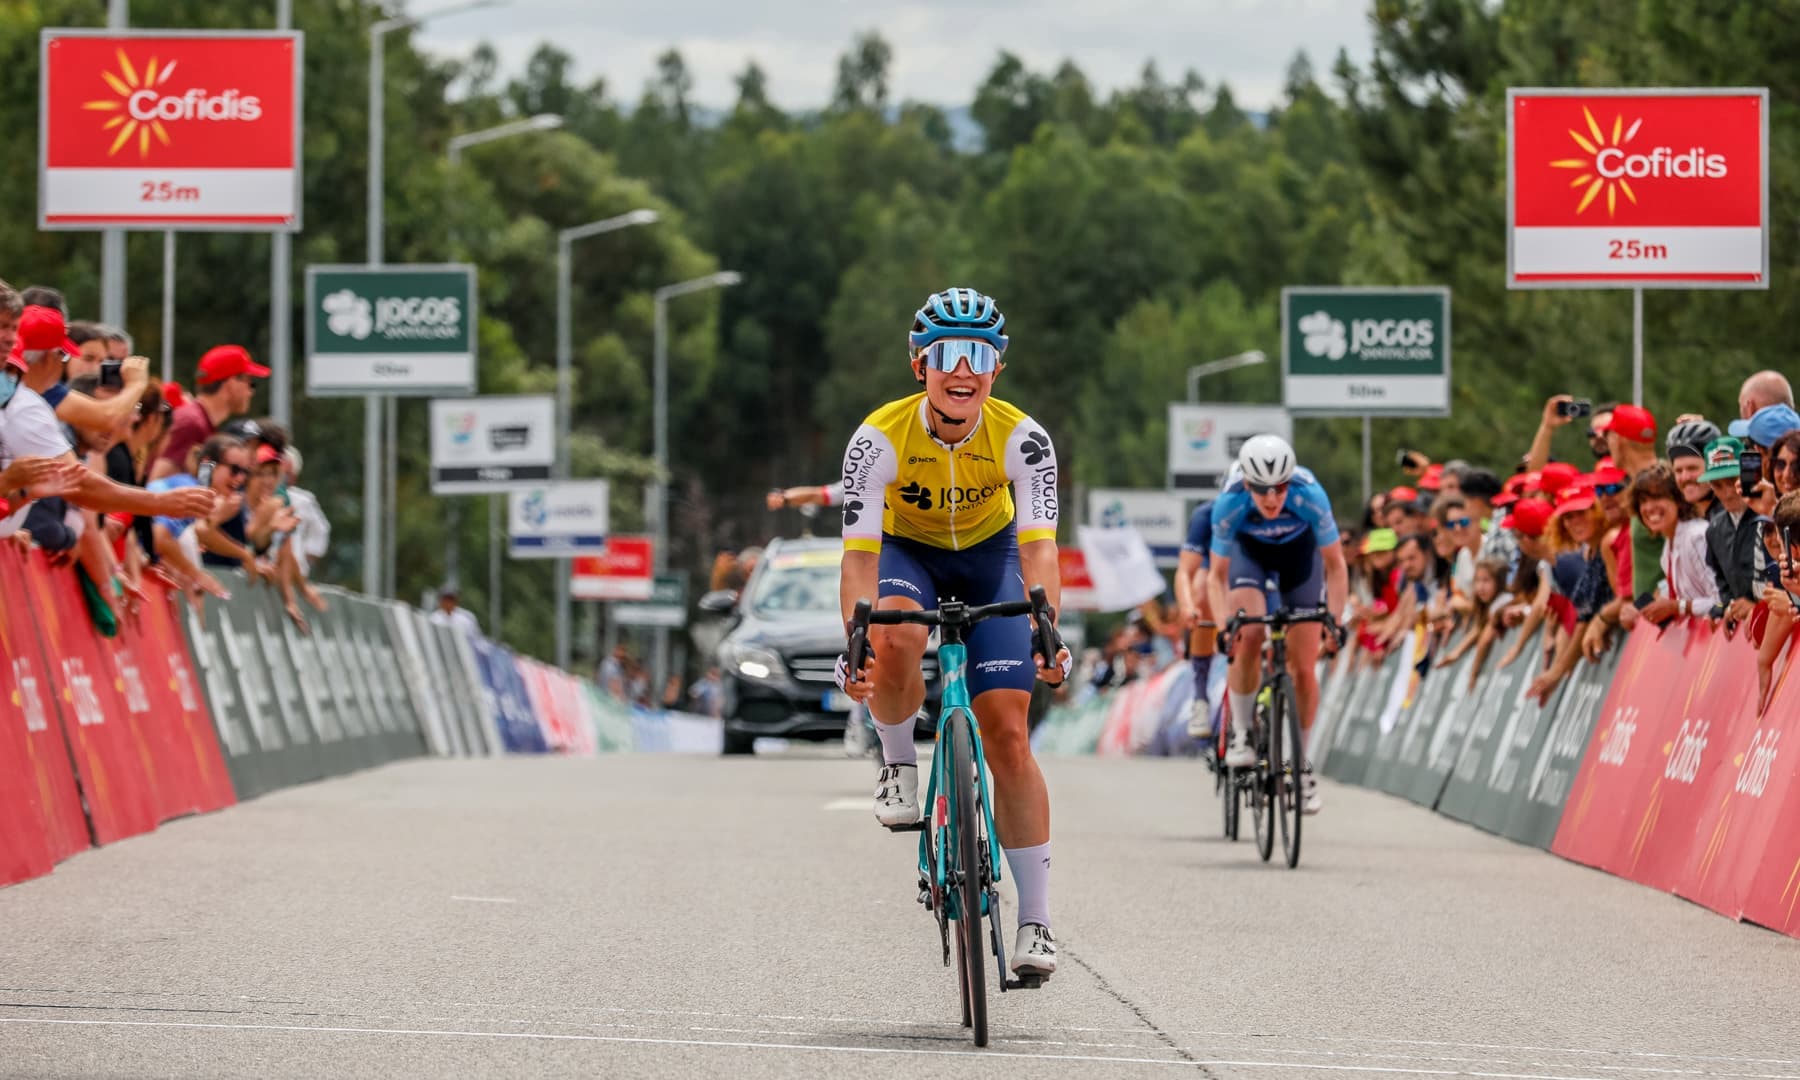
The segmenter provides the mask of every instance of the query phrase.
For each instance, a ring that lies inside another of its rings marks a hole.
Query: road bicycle
[[[985,964],[981,928],[984,916],[1001,990],[1037,989],[1043,980],[1033,973],[1009,979],[1000,920],[998,885],[1003,858],[993,821],[991,786],[967,683],[966,632],[984,619],[1030,615],[1034,618],[1034,653],[1054,659],[1064,647],[1053,625],[1053,613],[1042,586],[1031,589],[1029,600],[974,606],[947,600],[935,610],[872,610],[867,599],[856,602],[846,660],[851,671],[862,671],[869,656],[869,625],[920,625],[939,629],[938,663],[942,676],[941,711],[921,822],[892,831],[919,831],[919,902],[937,919],[945,966],[952,964],[950,923],[955,923],[955,951],[964,1027],[971,1029],[974,1045],[984,1048],[989,1042]]]
[[[1304,736],[1287,660],[1287,637],[1291,626],[1318,622],[1342,644],[1342,630],[1327,609],[1277,610],[1271,615],[1253,616],[1241,611],[1222,628],[1220,654],[1229,655],[1239,629],[1252,624],[1269,628],[1262,651],[1261,678],[1251,719],[1251,742],[1258,762],[1250,768],[1227,769],[1222,785],[1228,838],[1236,839],[1239,799],[1250,807],[1259,856],[1266,862],[1271,860],[1275,833],[1279,828],[1287,867],[1296,868],[1300,857],[1302,819],[1304,815],[1303,777],[1312,771],[1304,755]]]

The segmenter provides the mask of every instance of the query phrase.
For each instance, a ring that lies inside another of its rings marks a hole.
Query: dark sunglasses
[[[1607,484],[1596,485],[1594,489],[1597,496],[1606,497],[1620,495],[1625,489],[1627,484],[1621,483],[1611,483]]]
[[[1473,525],[1473,519],[1465,516],[1460,518],[1448,519],[1444,523],[1447,528],[1454,529],[1462,529],[1467,528]]]
[[[1800,458],[1777,458],[1772,466],[1772,472],[1800,473]]]
[[[232,464],[223,464],[216,467],[222,468],[230,472],[233,476],[246,477],[251,474],[251,470],[244,466]]]
[[[1287,492],[1290,483],[1284,482],[1273,485],[1264,485],[1246,481],[1247,488],[1255,495],[1264,496]]]

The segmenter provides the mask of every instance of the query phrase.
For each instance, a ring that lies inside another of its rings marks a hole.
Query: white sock
[[[1005,849],[1006,859],[1014,880],[1018,895],[1018,925],[1035,924],[1049,928],[1049,899],[1050,843],[1046,842],[1032,847]]]
[[[1232,714],[1231,726],[1234,739],[1241,736],[1247,738],[1255,706],[1255,692],[1240,693],[1234,690],[1227,690]]]
[[[888,765],[917,765],[917,751],[914,739],[914,730],[917,717],[914,713],[898,724],[888,724],[875,717],[875,730],[882,744],[884,763]]]

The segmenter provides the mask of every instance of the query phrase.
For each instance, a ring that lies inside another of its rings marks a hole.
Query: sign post
[[[308,266],[306,277],[306,328],[307,390],[313,396],[411,395],[470,394],[476,389],[476,300],[474,267],[463,264],[440,265]]]
[[[1292,440],[1292,421],[1288,410],[1281,406],[1170,403],[1168,417],[1168,488],[1205,496],[1221,489],[1243,443],[1258,434],[1271,433]]]
[[[1372,477],[1372,418],[1376,416],[1449,416],[1451,409],[1451,318],[1449,289],[1441,286],[1371,287],[1289,286],[1281,295],[1283,394],[1286,405],[1296,415],[1362,417],[1362,473],[1365,503],[1369,497]]]
[[[1633,401],[1642,405],[1642,290],[1646,288],[1768,289],[1769,285],[1769,94],[1767,88],[1672,88],[1632,89],[1508,88],[1507,239],[1509,288],[1629,288],[1633,290]]]
[[[615,603],[612,610],[613,620],[620,625],[628,625],[677,628],[687,625],[686,580],[678,575],[659,574],[654,577],[649,598],[645,600]]]
[[[38,227],[48,230],[131,230],[298,231],[301,226],[301,166],[302,34],[293,32],[47,29],[41,31]]]
[[[574,554],[597,554],[605,550],[609,525],[610,483],[605,480],[560,482],[511,491],[509,495],[510,553],[513,558],[562,559]]]
[[[546,394],[455,399],[433,399],[430,403],[431,437],[431,489],[434,494],[491,494],[508,492],[516,488],[540,485],[549,480],[554,459],[554,399]]]

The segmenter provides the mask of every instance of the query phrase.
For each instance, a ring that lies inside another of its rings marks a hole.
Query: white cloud
[[[1229,81],[1240,104],[1257,109],[1275,103],[1289,58],[1304,48],[1323,78],[1340,47],[1360,61],[1369,53],[1368,0],[1036,0],[892,0],[880,6],[846,0],[657,0],[647,4],[607,5],[585,0],[516,0],[504,7],[448,17],[416,32],[420,46],[443,55],[465,55],[484,39],[495,44],[504,74],[517,73],[540,42],[553,41],[575,57],[578,80],[604,77],[615,99],[634,100],[654,71],[656,56],[671,46],[680,50],[694,78],[697,102],[726,107],[736,98],[733,78],[752,59],[768,72],[771,96],[784,108],[814,108],[829,101],[839,55],[859,31],[878,29],[893,47],[893,96],[942,104],[966,103],[1003,49],[1017,54],[1035,69],[1048,70],[1066,56],[1102,91],[1134,83],[1147,59],[1172,80],[1191,67],[1212,84]]]

